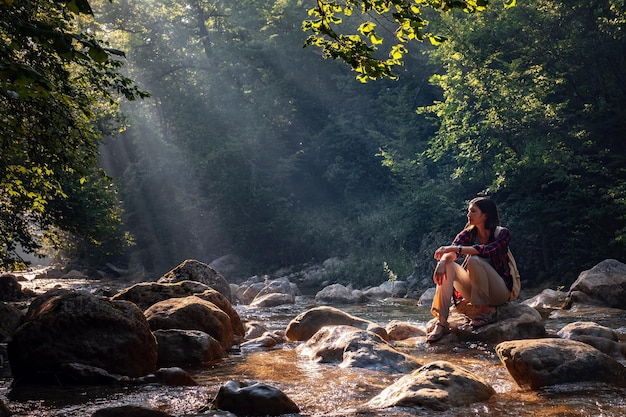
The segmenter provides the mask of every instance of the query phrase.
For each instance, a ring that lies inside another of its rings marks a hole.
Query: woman
[[[433,257],[438,260],[433,279],[437,286],[431,311],[437,319],[437,323],[427,338],[428,343],[438,341],[443,335],[449,332],[448,317],[450,308],[455,290],[478,311],[471,323],[472,327],[479,327],[493,322],[495,318],[495,307],[502,305],[509,300],[513,282],[508,264],[508,250],[511,234],[509,230],[499,226],[499,218],[496,205],[491,199],[479,197],[470,201],[467,216],[468,221],[465,227],[456,237],[451,245],[439,247]],[[463,267],[455,261],[463,255],[471,255]]]

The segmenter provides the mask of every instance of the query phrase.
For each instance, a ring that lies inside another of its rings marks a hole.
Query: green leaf
[[[100,47],[91,47],[88,52],[89,56],[95,61],[99,63],[103,63],[107,61],[109,57],[107,53]]]

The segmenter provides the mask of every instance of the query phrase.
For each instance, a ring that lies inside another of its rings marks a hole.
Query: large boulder
[[[158,302],[171,298],[181,298],[193,295],[198,295],[211,288],[206,284],[196,281],[190,281],[186,280],[173,283],[141,282],[133,285],[120,291],[111,298],[114,300],[125,300],[133,302],[143,311]]]
[[[377,334],[387,341],[389,340],[386,330],[377,324],[346,313],[336,308],[328,306],[320,306],[308,310],[300,314],[295,318],[291,320],[286,329],[286,338],[293,341],[305,341],[312,337],[319,330],[324,326],[337,325],[345,325],[372,332]]]
[[[261,383],[256,382],[252,383],[247,383],[235,381],[229,381],[219,389],[218,393],[212,404],[212,408],[228,411],[238,416],[275,416],[287,414],[299,413],[299,408],[290,398],[277,388]]]
[[[9,304],[4,303],[0,301],[0,343],[4,343],[11,339],[14,333],[21,323],[23,315],[17,308]]]
[[[451,310],[449,321],[452,332],[441,339],[441,343],[457,343],[461,341],[475,341],[494,344],[509,340],[514,340],[546,337],[546,331],[541,314],[536,310],[524,304],[511,302],[497,308],[496,319],[493,323],[475,329],[469,325],[469,321],[476,314],[476,310],[466,303],[463,302]],[[432,319],[426,327],[430,331],[436,323],[436,319]]]
[[[583,271],[570,288],[568,296],[569,304],[581,303],[613,308],[626,309],[626,265],[614,259],[608,259],[601,262],[589,270]]]
[[[223,346],[215,339],[206,333],[198,330],[167,329],[169,330],[157,330],[153,332],[158,342],[158,363],[169,365],[198,365],[224,357],[227,355]]]
[[[626,343],[620,343],[618,333],[612,329],[593,322],[575,322],[567,325],[557,332],[558,336],[564,339],[574,340],[582,342],[594,347],[603,352],[619,359],[626,358]]]
[[[386,330],[389,336],[389,339],[393,341],[406,340],[415,337],[425,336],[426,334],[423,328],[411,323],[396,320],[392,320],[386,327]]]
[[[134,303],[144,310],[157,303],[172,298],[183,298],[194,295],[206,301],[213,303],[230,317],[231,323],[235,337],[238,340],[243,338],[245,331],[243,324],[239,315],[226,297],[216,290],[202,283],[194,281],[182,281],[174,283],[167,283],[145,282],[136,284],[121,291],[112,297],[113,300],[126,300]]]
[[[258,307],[274,307],[282,305],[295,304],[295,298],[292,294],[274,293],[270,293],[262,295],[257,295],[249,306],[253,308]]]
[[[144,313],[150,328],[154,331],[172,329],[199,330],[205,332],[218,341],[223,346],[225,350],[230,350],[235,340],[232,324],[230,318],[226,313],[213,303],[202,299],[196,296],[188,296],[190,297],[168,299],[157,303],[148,308]]]
[[[496,346],[496,352],[500,359],[519,386],[534,389],[559,384],[583,382],[601,382],[622,387],[626,387],[626,368],[615,359],[584,343],[572,340],[553,338],[546,339],[522,340],[503,342]]]
[[[23,379],[45,380],[52,375],[59,380],[63,380],[62,366],[66,364],[73,363],[100,368],[109,373],[133,377],[139,377],[154,371],[157,360],[157,347],[155,339],[142,312],[132,303],[125,301],[111,301],[88,294],[61,289],[49,291],[33,300],[24,318],[24,322],[16,331],[8,346],[9,361],[13,375],[16,380]]]
[[[522,301],[522,303],[535,309],[543,315],[547,315],[551,312],[563,308],[566,302],[567,294],[566,292],[553,290],[548,288],[543,290],[541,293],[536,295],[529,299]]]
[[[298,352],[312,360],[324,363],[330,363],[339,362],[341,367],[361,368],[392,373],[409,373],[421,366],[416,358],[398,351],[378,335],[367,331],[348,326],[328,326],[321,329],[305,343],[298,347]]]
[[[367,302],[368,298],[361,290],[352,289],[341,284],[331,284],[318,292],[315,297],[315,301],[319,304],[358,304]]]
[[[232,302],[232,298],[229,284],[226,279],[208,264],[195,260],[186,260],[159,278],[157,282],[162,283],[173,283],[183,281],[195,281],[203,283],[219,292]]]
[[[391,297],[400,298],[406,296],[407,292],[407,287],[405,281],[393,281],[387,280],[378,286],[369,288],[363,291],[363,294],[367,297],[373,299],[383,299]]]
[[[23,292],[21,285],[18,281],[17,277],[11,274],[0,274],[0,301],[18,301],[24,299],[29,296]]]
[[[444,361],[435,361],[427,364],[410,374],[404,376],[381,392],[366,404],[370,407],[376,409],[395,407],[422,407],[438,411],[443,411],[457,407],[466,406],[473,403],[487,400],[495,393],[494,389],[481,378],[460,367]]]

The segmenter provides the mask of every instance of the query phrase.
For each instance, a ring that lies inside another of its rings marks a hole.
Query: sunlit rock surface
[[[250,305],[251,308],[258,307],[273,307],[288,304],[295,304],[295,298],[292,294],[270,293],[269,294],[257,295]]]
[[[554,338],[547,339],[519,340],[504,342],[496,346],[496,352],[504,365],[519,386],[534,389],[552,385],[580,382],[601,382],[626,388],[626,368],[613,358],[586,344],[578,341]]]
[[[415,357],[410,356],[396,350],[378,335],[364,330],[360,330],[350,326],[328,326],[322,328],[305,343],[297,348],[299,353],[312,360],[324,363],[340,363],[340,366],[347,367],[361,368],[392,373],[405,373],[413,371],[421,366]]]
[[[476,313],[472,306],[462,303],[456,308],[452,308],[448,319],[452,332],[444,336],[438,343],[456,343],[466,341],[475,341],[494,344],[509,340],[513,340],[533,338],[541,338],[547,336],[543,320],[539,312],[529,306],[515,302],[510,302],[497,308],[496,319],[493,323],[477,328],[470,327],[470,320]],[[427,331],[431,330],[436,322],[436,318],[427,324]]]
[[[141,310],[145,310],[152,305],[158,302],[171,298],[180,298],[193,295],[198,295],[211,288],[207,285],[196,281],[178,281],[180,282],[172,283],[141,282],[124,289],[112,297],[113,300],[126,300],[135,303]]]
[[[398,406],[407,407],[422,407],[439,411],[444,411],[456,407],[465,406],[475,402],[488,400],[495,392],[493,388],[480,377],[468,371],[461,367],[445,361],[437,361],[426,364],[411,374],[404,376],[381,392],[367,403],[368,407],[378,409]]]
[[[407,292],[407,286],[405,281],[398,280],[394,281],[387,280],[378,286],[367,289],[363,291],[364,295],[369,298],[376,299],[383,299],[391,297],[396,297],[400,298],[406,296]]]
[[[267,349],[273,348],[280,344],[284,343],[285,341],[284,335],[282,335],[277,332],[266,332],[261,335],[252,339],[247,340],[240,345],[241,350],[244,351]]]
[[[568,296],[570,304],[589,304],[612,308],[626,309],[626,265],[614,259],[608,259],[601,262],[589,270],[583,271],[575,282],[571,285]]]
[[[162,301],[153,305],[144,312],[149,325],[152,330],[176,329],[193,330],[201,330],[217,340],[227,351],[231,348],[235,340],[234,334],[230,317],[222,310],[213,303],[202,299],[196,296],[190,296],[182,298],[173,298]]]
[[[19,327],[8,347],[9,359],[13,376],[17,379],[54,374],[58,372],[62,364],[75,363],[101,368],[109,373],[137,377],[148,374],[156,368],[157,350],[156,341],[144,316],[137,306],[132,303],[124,301],[111,301],[84,293],[75,292],[70,290],[59,289],[49,291],[33,300],[24,319],[24,324]]]
[[[605,326],[602,326],[594,322],[574,322],[567,325],[557,332],[558,336],[564,339],[574,340],[582,342],[594,347],[599,350],[609,355],[619,359],[626,358],[626,343],[621,343],[616,331]]]
[[[186,260],[179,265],[162,276],[157,282],[162,283],[173,283],[187,280],[200,282],[216,290],[226,297],[230,301],[232,301],[232,297],[229,284],[226,279],[208,264],[195,260]]]
[[[345,286],[341,284],[331,284],[318,292],[315,297],[315,301],[319,304],[325,304],[329,305],[338,304],[356,304],[365,303],[369,298],[364,294],[362,290],[354,289]]]
[[[222,410],[231,412],[239,416],[276,416],[284,414],[297,413],[301,410],[290,398],[277,388],[261,383],[247,383],[234,381],[230,381],[220,388],[216,397],[213,402],[213,407]]]
[[[389,340],[396,341],[401,340],[405,340],[414,337],[425,336],[426,334],[423,328],[413,324],[396,320],[393,320],[386,326],[386,330],[389,336]]]
[[[385,340],[389,340],[386,330],[377,324],[346,313],[336,308],[328,306],[321,306],[307,310],[291,320],[286,329],[286,336],[289,340],[296,341],[305,341],[312,337],[318,330],[325,326],[334,325],[345,325],[355,327],[359,329],[370,331],[379,335]]]
[[[529,299],[523,301],[522,303],[537,310],[542,314],[549,314],[551,311],[562,308],[566,302],[567,293],[562,291],[557,291],[549,288],[543,290],[541,293]]]
[[[239,315],[226,297],[216,290],[209,287],[205,284],[194,281],[181,281],[174,283],[165,283],[145,282],[136,284],[119,292],[112,297],[113,300],[125,300],[130,301],[138,305],[142,310],[146,310],[151,306],[159,302],[173,298],[183,298],[194,295],[199,298],[214,304],[223,311],[230,317],[232,328],[236,339],[243,338],[245,330]]]
[[[302,295],[297,285],[291,282],[285,277],[272,280],[267,280],[257,276],[253,276],[239,285],[234,293],[236,298],[240,303],[254,307],[271,307],[286,304],[294,304],[297,296]]]

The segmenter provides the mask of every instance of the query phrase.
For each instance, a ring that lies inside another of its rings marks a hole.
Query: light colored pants
[[[431,310],[434,316],[438,318],[440,322],[447,323],[449,312],[452,302],[453,291],[455,287],[460,294],[474,306],[484,305],[499,306],[507,302],[510,296],[510,292],[504,281],[490,264],[485,260],[477,256],[471,256],[466,265],[467,270],[455,262],[446,262],[446,276],[442,284],[437,286]]]

